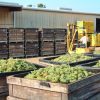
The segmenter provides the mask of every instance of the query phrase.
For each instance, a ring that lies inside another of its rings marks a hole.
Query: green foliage
[[[92,67],[100,67],[100,61],[99,59],[95,66]]]
[[[93,73],[87,71],[81,67],[77,66],[75,67],[71,67],[68,65],[57,65],[53,66],[50,66],[46,68],[42,68],[38,70],[33,71],[24,77],[30,79],[35,79],[49,81],[55,83],[70,83],[74,82],[78,80],[80,80],[89,76],[93,74]]]
[[[46,8],[46,6],[44,4],[40,3],[36,5],[38,6],[36,7],[41,8]]]
[[[60,62],[65,62],[69,63],[74,62],[85,60],[87,60],[91,58],[92,57],[86,56],[83,54],[78,54],[74,53],[70,55],[70,54],[63,55],[57,58],[53,59],[53,61]]]
[[[10,72],[14,71],[12,72],[17,71],[21,71],[28,70],[32,70],[36,69],[35,65],[34,65],[23,60],[15,59],[11,58],[7,60],[0,60],[0,72]]]
[[[96,51],[94,51],[94,54],[100,54],[100,50]]]

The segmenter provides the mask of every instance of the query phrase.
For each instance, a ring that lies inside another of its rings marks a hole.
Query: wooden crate
[[[36,28],[27,28],[29,29],[25,29],[25,40],[26,42],[33,41],[39,41],[38,29]]]
[[[41,49],[40,47],[41,51],[41,55],[53,55],[54,53],[54,42],[48,41],[50,42],[41,42]]]
[[[65,41],[66,35],[67,31],[66,33],[66,29],[55,29],[55,41]]]
[[[44,81],[33,80],[22,78],[26,75],[23,74],[12,76],[7,77],[7,82],[9,86],[9,95],[8,100],[100,100],[100,73],[96,74],[92,76],[76,82],[69,84],[53,83],[48,82]],[[10,98],[12,99],[9,99]]]
[[[54,41],[54,29],[43,29],[42,33],[41,34],[41,41]]]
[[[8,35],[7,30],[6,28],[0,28],[0,42],[7,42],[7,37],[8,39],[7,33]]]
[[[50,50],[46,51],[41,51],[41,56],[47,56],[54,55],[54,50]]]
[[[4,72],[0,73],[0,100],[7,100],[6,97],[7,97],[9,93],[7,92],[9,92],[8,88],[9,90],[6,77],[12,75],[22,73],[30,72],[30,70],[24,70],[22,71],[18,71],[8,72]],[[46,66],[41,66],[37,64],[34,64],[38,69],[44,67]],[[10,100],[11,100],[11,99],[10,98]]]
[[[6,79],[6,77],[0,77],[0,100],[7,100],[6,99],[7,94],[8,96],[8,89]],[[3,99],[1,99],[1,98],[2,98]]]
[[[62,54],[66,53],[66,43],[64,42],[55,42],[55,54]]]
[[[0,46],[0,58],[8,58],[8,45],[5,43],[1,43]]]
[[[10,43],[9,46],[9,57],[24,57],[24,44],[22,43]]]
[[[20,42],[24,41],[24,29],[20,29],[12,28],[10,29],[9,30],[9,42]]]
[[[26,42],[25,45],[25,55],[26,57],[31,56],[38,56],[39,54],[39,43],[38,42],[34,42],[30,43],[31,42]]]

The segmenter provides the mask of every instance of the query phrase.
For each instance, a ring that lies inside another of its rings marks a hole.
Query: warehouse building
[[[15,12],[14,14],[15,18],[14,20],[15,24],[15,27],[26,28],[66,28],[66,24],[69,23],[76,23],[74,22],[82,20],[89,21],[93,21],[94,23],[94,31],[99,32],[100,32],[100,27],[99,29],[100,23],[100,14],[92,13],[86,13],[80,12],[68,11],[56,10],[40,9],[27,8],[23,8],[23,10],[19,12]]]
[[[99,29],[100,23],[100,14],[93,13],[89,13],[77,12],[71,11],[55,10],[42,9],[30,8],[22,8],[22,6],[18,4],[14,3],[8,3],[0,2],[0,28],[8,28],[12,27],[17,28],[66,28],[66,24],[69,23],[76,23],[74,22],[82,20],[89,21],[93,21],[94,23],[94,27],[95,25],[94,30],[96,32],[100,32],[100,27]]]
[[[21,5],[14,3],[10,3],[0,2],[0,28],[5,28],[14,27],[14,12],[17,11],[21,11],[22,7]]]

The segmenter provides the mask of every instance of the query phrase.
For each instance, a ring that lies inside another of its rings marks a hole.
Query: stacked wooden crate
[[[8,43],[7,45],[8,41],[8,33],[6,28],[0,28],[0,58],[8,58]]]
[[[14,28],[10,28],[12,29],[9,29],[9,57],[24,57],[24,29],[20,29],[16,28],[18,29]]]
[[[54,55],[54,29],[43,29],[43,31],[41,33],[41,38],[40,42],[41,40],[41,46],[40,44],[41,51],[40,49],[41,53],[41,56],[48,55]]]
[[[65,40],[66,36],[66,29],[55,29],[55,54],[62,54],[66,53],[66,44]]]
[[[78,34],[79,32],[80,34],[84,32],[84,29],[86,29],[86,32],[89,33],[94,33],[94,23],[91,21],[77,21],[78,30]]]
[[[38,30],[37,28],[27,28],[29,29],[25,29],[25,56],[28,57],[38,56],[39,54],[39,43]]]

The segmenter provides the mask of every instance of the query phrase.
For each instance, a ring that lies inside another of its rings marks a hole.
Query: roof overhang
[[[22,5],[20,5],[17,3],[12,3],[0,2],[0,7],[3,8],[7,8],[11,11],[21,11],[22,9]]]
[[[26,10],[39,11],[43,12],[42,11],[44,12],[48,12],[61,13],[74,14],[89,15],[100,16],[100,13],[95,13],[83,12],[71,11],[60,10],[56,10],[43,8],[28,8],[24,7],[26,8],[23,7],[23,10]]]

